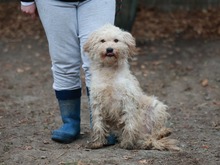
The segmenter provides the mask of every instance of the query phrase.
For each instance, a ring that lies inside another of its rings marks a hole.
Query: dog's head
[[[84,51],[88,53],[92,61],[94,61],[107,65],[113,65],[121,63],[119,62],[127,61],[127,59],[136,53],[135,39],[133,38],[131,34],[125,31],[121,30],[121,29],[110,24],[107,24],[102,27],[90,35],[84,46]]]

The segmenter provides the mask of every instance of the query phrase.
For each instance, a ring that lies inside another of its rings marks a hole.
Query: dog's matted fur
[[[90,92],[90,102],[92,111],[93,127],[92,140],[89,144],[89,148],[98,148],[102,147],[107,143],[106,138],[111,133],[116,135],[118,139],[120,147],[128,149],[147,149],[170,150],[176,150],[180,149],[176,145],[176,140],[167,138],[171,134],[171,130],[165,127],[165,123],[169,114],[166,112],[167,106],[159,101],[155,97],[146,95],[140,87],[139,83],[134,75],[132,75],[129,69],[128,58],[136,53],[135,40],[130,33],[124,31],[119,28],[109,24],[107,24],[91,34],[84,46],[84,50],[88,53],[91,59],[91,72],[92,74]]]

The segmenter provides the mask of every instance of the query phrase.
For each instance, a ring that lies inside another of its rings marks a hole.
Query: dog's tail
[[[162,150],[177,151],[181,151],[181,149],[177,146],[178,140],[174,139],[171,139],[167,137],[166,137],[164,138],[163,138],[159,140],[152,138],[151,138],[146,142],[147,146],[145,146],[147,150],[148,149]]]
[[[163,127],[156,133],[150,135],[146,135],[144,139],[144,141],[140,141],[137,143],[139,147],[139,148],[149,150],[153,149],[158,150],[168,150],[177,151],[181,151],[181,149],[177,146],[178,142],[178,140],[168,138],[167,135],[168,137],[171,133],[171,130],[168,128]]]

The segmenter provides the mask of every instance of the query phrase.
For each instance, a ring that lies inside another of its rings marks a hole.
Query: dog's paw
[[[92,149],[98,149],[103,147],[104,145],[105,144],[97,141],[95,142],[90,142],[87,144],[87,148]]]
[[[153,134],[153,138],[154,137],[158,140],[163,139],[161,138],[167,137],[171,135],[172,131],[170,128],[162,127],[164,128],[162,128],[158,131],[151,133]]]
[[[128,142],[121,142],[119,145],[119,147],[125,149],[130,150],[135,149],[133,144],[132,144]]]

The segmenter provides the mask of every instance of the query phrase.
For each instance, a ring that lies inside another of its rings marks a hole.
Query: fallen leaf
[[[147,164],[149,162],[145,159],[143,159],[138,162],[142,164]]]
[[[41,159],[46,159],[48,157],[46,156],[41,156]]]
[[[24,69],[18,68],[17,67],[17,71],[16,69],[17,73],[23,73],[24,71]]]
[[[214,101],[213,104],[219,106],[220,106],[220,101]]]
[[[31,146],[26,146],[25,145],[24,150],[30,150],[34,148]]]
[[[201,85],[204,87],[208,86],[208,79],[205,79],[201,81]]]
[[[161,64],[163,62],[161,61],[155,61],[151,63],[156,66]]]
[[[81,161],[78,161],[77,165],[87,165],[84,163],[80,160]]]
[[[210,147],[207,145],[202,145],[202,148],[207,149]]]
[[[49,144],[49,141],[45,140],[42,142],[45,144]]]

